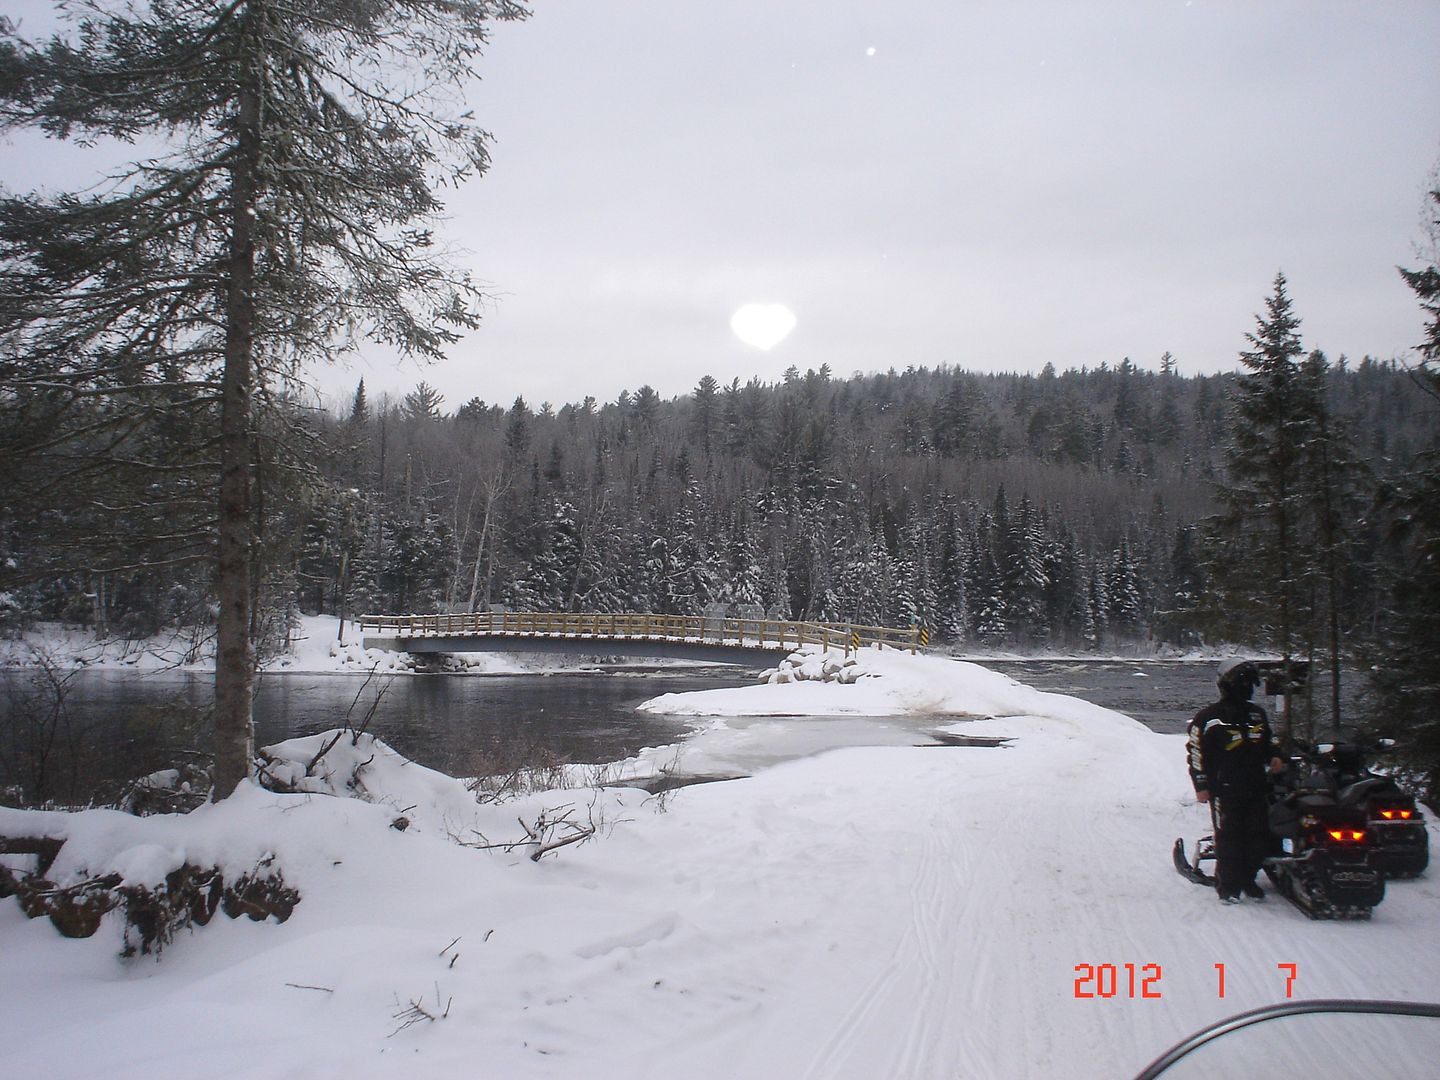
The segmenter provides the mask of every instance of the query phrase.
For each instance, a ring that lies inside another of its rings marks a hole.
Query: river
[[[265,674],[258,682],[255,707],[258,746],[339,726],[348,717],[422,763],[459,775],[504,771],[526,761],[604,762],[626,758],[644,747],[679,742],[691,728],[686,720],[637,712],[634,706],[656,694],[748,685],[756,672],[735,667],[687,668],[626,668],[603,672],[509,675],[408,675],[372,679],[350,674]],[[68,684],[66,704],[46,766],[47,784],[58,798],[71,801],[169,763],[174,750],[200,745],[197,725],[213,689],[211,675],[97,670],[77,672]],[[1180,732],[1191,715],[1214,696],[1213,662],[1081,660],[986,660],[985,665],[1040,689],[1073,695],[1132,716],[1159,732]],[[811,736],[794,741],[794,756],[836,745],[924,741],[927,732],[953,718],[937,716],[811,723]],[[0,785],[16,779],[17,696],[11,693],[0,704],[9,746],[1,746]],[[13,689],[19,673],[5,673]]]

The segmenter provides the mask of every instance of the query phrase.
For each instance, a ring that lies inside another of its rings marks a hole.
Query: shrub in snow
[[[181,929],[208,923],[218,909],[232,919],[244,914],[256,922],[272,916],[283,923],[301,899],[298,891],[286,885],[278,868],[271,871],[269,858],[227,885],[219,868],[191,865],[182,852],[153,844],[137,844],[114,855],[104,873],[93,875],[81,872],[76,880],[63,884],[47,878],[66,841],[50,837],[0,837],[0,852],[35,856],[35,870],[26,873],[0,864],[0,897],[15,896],[28,918],[47,917],[63,937],[91,937],[111,910],[123,912],[123,957],[160,952]]]
[[[411,767],[417,772],[422,769],[370,733],[344,728],[288,741],[261,749],[256,759],[256,781],[263,787],[279,793],[310,793],[362,798],[368,801],[381,801],[391,785],[381,782],[373,793],[366,784],[377,771],[382,777],[392,778],[396,770]]]
[[[133,781],[124,791],[119,801],[120,809],[137,816],[146,816],[163,813],[186,813],[208,801],[213,785],[208,769],[188,761],[174,768],[160,770]]]

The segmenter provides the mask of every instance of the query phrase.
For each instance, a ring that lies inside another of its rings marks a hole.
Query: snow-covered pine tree
[[[974,607],[975,633],[977,638],[988,644],[997,644],[1008,640],[1011,632],[1008,607],[1000,572],[990,545],[985,543],[975,561],[975,575],[971,590]]]
[[[1020,506],[1012,516],[1009,532],[996,547],[1006,560],[998,567],[1008,610],[1007,620],[1015,633],[1022,634],[1033,640],[1043,640],[1048,630],[1045,608],[1045,592],[1049,584],[1049,576],[1045,562],[1047,543],[1039,513],[1026,495],[1022,495]]]
[[[937,609],[935,631],[939,638],[957,643],[964,642],[969,637],[969,606],[966,585],[968,553],[956,510],[952,503],[947,503],[944,508],[941,526],[940,552],[936,571]]]
[[[697,616],[716,598],[718,570],[706,533],[698,524],[707,514],[704,503],[704,494],[698,482],[691,482],[674,519],[671,531],[672,587],[671,591],[676,614]]]
[[[1056,528],[1056,534],[1049,546],[1047,562],[1047,583],[1044,592],[1044,616],[1052,639],[1074,643],[1081,635],[1081,623],[1076,619],[1075,601],[1076,589],[1077,572],[1080,560],[1080,553],[1073,530],[1062,520]]]
[[[1093,647],[1101,647],[1106,640],[1109,630],[1109,618],[1110,604],[1108,590],[1108,568],[1104,559],[1096,555],[1091,556],[1088,567],[1088,604],[1090,619],[1086,635],[1087,642]]]
[[[737,608],[763,606],[762,589],[764,570],[757,543],[749,531],[748,519],[742,515],[737,515],[732,523],[726,543],[726,563],[717,595],[717,601]]]
[[[1128,537],[1122,537],[1110,560],[1106,585],[1108,604],[1108,623],[1112,631],[1129,639],[1136,637],[1142,629],[1142,602],[1136,565]]]

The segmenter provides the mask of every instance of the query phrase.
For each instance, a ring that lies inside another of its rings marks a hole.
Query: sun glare
[[[787,337],[796,326],[797,320],[793,312],[785,305],[776,303],[747,303],[738,308],[731,317],[730,326],[737,338],[748,345],[763,351],[768,351]]]

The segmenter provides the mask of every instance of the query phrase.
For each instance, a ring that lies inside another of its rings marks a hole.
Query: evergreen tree
[[[1045,615],[1045,592],[1049,585],[1049,576],[1045,563],[1047,544],[1038,514],[1028,497],[1024,495],[1012,519],[1006,512],[1003,500],[998,493],[995,510],[996,530],[1000,530],[1002,521],[1008,524],[1005,535],[998,536],[994,547],[1006,612],[1006,620],[1013,632],[1041,640],[1049,628]]]
[[[1112,558],[1106,583],[1106,591],[1108,602],[1108,624],[1115,632],[1134,637],[1140,629],[1142,618],[1142,600],[1139,587],[1138,575],[1128,539],[1123,537]]]
[[[518,574],[512,581],[507,592],[507,603],[518,610],[531,611],[561,611],[566,609],[566,595],[579,558],[579,546],[576,539],[575,508],[568,503],[559,503],[548,519],[534,523],[530,530],[530,538],[526,545],[527,554]]]
[[[1369,666],[1382,726],[1396,738],[1408,770],[1416,777],[1432,806],[1440,797],[1440,447],[1433,442],[1417,455],[1407,472],[1387,495],[1391,541],[1397,549],[1398,566],[1391,584],[1389,609],[1383,622],[1376,661]],[[1423,269],[1401,271],[1430,318],[1414,377],[1427,393],[1432,433],[1440,429],[1440,268],[1433,262]],[[1440,255],[1440,216],[1432,221],[1435,254]],[[1430,193],[1434,211],[1440,211],[1439,187]]]
[[[349,417],[350,423],[354,426],[362,426],[370,420],[370,410],[366,394],[364,379],[360,378],[353,397]]]
[[[439,420],[442,414],[440,407],[443,403],[445,397],[423,380],[410,392],[406,394],[401,405],[401,414],[407,420],[414,422]]]
[[[79,400],[117,384],[144,385],[168,364],[196,384],[218,378],[215,590],[219,604],[215,694],[216,792],[225,797],[245,778],[251,756],[255,392],[296,373],[305,360],[327,358],[358,327],[404,352],[433,357],[477,320],[475,287],[442,260],[428,227],[441,208],[432,188],[484,170],[485,135],[446,103],[451,88],[467,80],[491,19],[524,15],[511,0],[379,0],[366,4],[287,5],[265,0],[184,0],[142,3],[80,8],[73,35],[32,47],[7,22],[0,29],[0,131],[31,125],[57,137],[167,140],[165,153],[134,165],[100,193],[0,199],[0,258],[10,302],[0,304],[0,336],[25,358],[24,381]]]
[[[672,593],[677,614],[698,615],[715,599],[717,588],[717,570],[710,547],[699,524],[706,514],[703,494],[698,484],[691,484],[677,512],[672,528],[671,548],[674,567]]]
[[[1089,620],[1086,630],[1086,640],[1093,647],[1102,646],[1109,631],[1109,613],[1111,609],[1108,587],[1109,574],[1103,560],[1094,558],[1089,561],[1087,589]]]
[[[693,394],[694,409],[693,420],[694,426],[699,435],[702,447],[707,457],[710,452],[712,436],[720,419],[720,404],[719,385],[711,375],[706,375],[701,378]]]
[[[522,396],[517,396],[507,415],[505,431],[505,446],[510,456],[517,459],[523,456],[531,445],[533,414]]]
[[[718,589],[717,601],[740,608],[763,606],[762,585],[764,572],[758,550],[742,518],[732,525],[727,546],[725,571]]]
[[[1381,731],[1396,738],[1399,752],[1432,804],[1440,798],[1440,546],[1440,451],[1432,449],[1418,456],[1411,471],[1387,496],[1391,520],[1390,538],[1399,555],[1374,660],[1368,669],[1378,704],[1376,713]],[[1432,380],[1440,396],[1440,376],[1430,367],[1421,374]]]
[[[1176,389],[1173,380],[1167,378],[1162,386],[1159,404],[1153,425],[1154,441],[1163,448],[1172,446],[1179,440],[1182,429],[1182,418]]]
[[[963,547],[963,539],[954,516],[951,512],[943,521],[940,554],[937,569],[937,598],[938,610],[935,629],[938,637],[960,643],[969,637],[969,601],[966,588],[966,553]]]
[[[1043,594],[1043,617],[1048,635],[1056,639],[1073,642],[1079,638],[1083,624],[1082,612],[1076,610],[1075,601],[1076,593],[1083,595],[1084,590],[1076,587],[1080,558],[1080,553],[1074,532],[1068,525],[1062,522],[1059,526],[1054,540],[1049,546],[1046,570],[1046,584]]]
[[[974,579],[971,588],[974,607],[975,631],[977,638],[989,644],[1006,641],[1011,631],[1007,600],[992,547],[987,544],[983,548],[975,564]]]
[[[1335,414],[1328,401],[1330,365],[1323,353],[1317,350],[1302,364],[1301,375],[1306,387],[1305,396],[1313,410],[1309,426],[1310,439],[1304,449],[1305,467],[1301,478],[1311,539],[1307,542],[1310,589],[1307,643],[1312,660],[1318,648],[1328,658],[1331,722],[1338,726],[1343,722],[1341,710],[1342,666],[1349,621],[1341,614],[1348,605],[1345,598],[1367,558],[1354,541],[1368,509],[1361,493],[1370,479],[1354,451],[1354,441],[1343,419]],[[1307,703],[1313,708],[1313,697],[1307,694]],[[1313,735],[1313,711],[1308,721]]]
[[[1155,612],[1158,633],[1162,640],[1175,644],[1189,644],[1196,631],[1197,621],[1195,614],[1207,590],[1206,579],[1193,527],[1183,527],[1175,533],[1169,564],[1170,576],[1166,585],[1157,590],[1157,595],[1165,598],[1164,606],[1158,606]]]
[[[1224,508],[1214,522],[1219,542],[1214,552],[1213,570],[1227,614],[1240,617],[1233,626],[1241,637],[1266,636],[1288,661],[1294,650],[1304,570],[1301,560],[1303,501],[1302,472],[1314,411],[1298,362],[1303,353],[1299,330],[1283,274],[1277,274],[1264,316],[1257,317],[1257,331],[1246,335],[1251,347],[1239,355],[1248,373],[1236,381],[1231,394],[1230,442],[1226,449],[1226,479],[1217,491]]]

